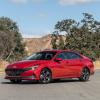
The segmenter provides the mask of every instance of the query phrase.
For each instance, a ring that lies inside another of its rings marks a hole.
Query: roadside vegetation
[[[85,55],[94,60],[99,59],[100,57],[100,22],[94,19],[93,15],[87,13],[83,13],[83,19],[79,21],[79,22],[73,19],[65,19],[61,21],[58,21],[56,25],[55,26],[55,31],[52,35],[52,42],[51,42],[53,49],[63,49],[72,50],[80,53]],[[64,35],[59,34],[62,33],[63,31]],[[58,40],[59,38],[59,42]]]
[[[25,57],[26,52],[25,54],[25,48],[24,50],[25,45],[22,43],[22,39],[23,41],[20,31],[19,33],[19,29],[16,23],[17,22],[15,22],[9,18],[5,17],[0,17],[0,60],[4,60],[10,62],[14,62],[12,61],[20,60],[24,55]]]

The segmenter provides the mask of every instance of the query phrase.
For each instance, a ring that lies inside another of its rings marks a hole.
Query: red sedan
[[[82,55],[75,52],[64,50],[46,50],[44,51],[38,52],[33,54],[25,59],[26,60],[21,61],[8,65],[6,69],[5,70],[6,74],[5,79],[9,79],[10,81],[14,83],[18,83],[22,81],[23,80],[37,80],[41,83],[48,83],[55,79],[73,78],[77,78],[81,81],[88,81],[91,74],[92,75],[94,72],[94,66],[92,60]]]

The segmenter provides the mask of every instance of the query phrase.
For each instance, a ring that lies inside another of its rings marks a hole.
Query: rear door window
[[[64,55],[65,53],[65,58],[68,59],[80,59],[81,57],[81,56],[73,52],[65,52]]]

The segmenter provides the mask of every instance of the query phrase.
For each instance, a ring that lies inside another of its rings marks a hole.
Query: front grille
[[[10,76],[18,76],[26,70],[20,69],[16,69],[12,68],[14,69],[11,68],[9,69],[7,69],[5,70],[7,75]]]

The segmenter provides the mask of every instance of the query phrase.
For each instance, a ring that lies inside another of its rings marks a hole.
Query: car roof
[[[67,50],[62,50],[54,49],[52,50],[42,50],[45,52],[46,51],[51,52],[49,51],[54,52],[60,52],[69,51]]]
[[[83,57],[83,55],[77,52],[69,50],[59,50],[57,49],[47,50],[48,49],[41,51],[43,52],[47,52],[45,51],[50,52],[58,52],[56,53],[65,52],[72,52],[77,54]]]

